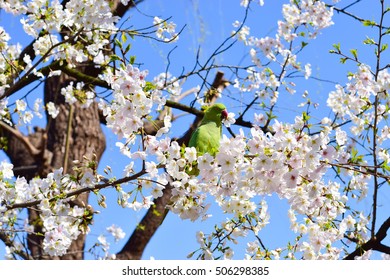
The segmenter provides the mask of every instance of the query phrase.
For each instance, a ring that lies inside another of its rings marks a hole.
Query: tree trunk
[[[98,163],[106,147],[105,137],[101,128],[100,123],[97,103],[93,103],[87,108],[82,108],[78,102],[72,105],[74,108],[70,111],[70,105],[65,103],[65,99],[61,94],[61,88],[65,87],[73,79],[64,74],[58,77],[53,77],[47,80],[45,86],[45,104],[50,101],[56,104],[60,111],[58,115],[55,119],[48,117],[47,136],[47,148],[52,154],[52,159],[50,167],[56,169],[62,167],[66,168],[67,172],[72,173],[73,161],[76,160],[82,161],[84,157],[91,159],[95,157]],[[85,235],[80,234],[77,240],[74,241],[68,250],[69,253],[62,257],[64,259],[83,259],[84,253]],[[78,196],[74,203],[81,206],[88,206],[88,193],[84,193]],[[65,153],[66,149],[65,145],[68,137],[68,124],[71,119],[71,127],[69,135],[69,152],[67,156]],[[63,164],[67,162],[66,166]]]
[[[89,108],[82,108],[78,102],[71,106],[65,102],[65,98],[61,93],[61,89],[67,86],[71,82],[78,83],[74,78],[63,73],[59,76],[50,77],[45,80],[44,95],[45,106],[48,102],[53,102],[59,110],[58,116],[54,119],[47,115],[47,128],[34,128],[34,132],[27,136],[29,142],[41,153],[37,154],[31,153],[21,139],[17,137],[7,130],[0,129],[0,134],[8,139],[8,148],[6,152],[14,166],[15,176],[24,176],[28,181],[36,176],[45,177],[54,170],[64,166],[65,173],[72,173],[73,161],[77,160],[82,161],[84,157],[94,158],[98,164],[105,149],[105,137],[100,126],[100,121],[97,103],[92,103]],[[118,254],[118,259],[140,259],[146,246],[163,221],[163,216],[155,213],[164,213],[166,205],[170,202],[171,189],[168,185],[163,196],[155,201],[155,209],[150,209],[123,248]],[[51,257],[44,254],[42,246],[43,236],[42,224],[39,211],[34,208],[28,208],[28,214],[29,224],[34,227],[34,234],[28,234],[27,241],[29,252],[29,258],[38,259],[84,259],[85,235],[81,234],[70,246],[67,253],[61,257]],[[118,0],[110,0],[114,15],[122,17],[128,9],[143,1],[130,1],[126,7]],[[91,64],[77,67],[77,71],[96,78],[100,70],[95,67]],[[79,205],[84,207],[88,205],[88,193],[82,193],[71,204]],[[32,43],[25,52],[31,51]],[[69,150],[67,151],[66,144],[68,140]]]

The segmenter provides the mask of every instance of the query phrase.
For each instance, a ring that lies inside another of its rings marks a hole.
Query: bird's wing
[[[219,145],[221,136],[221,128],[217,126],[215,122],[208,122],[210,123],[203,124],[196,129],[191,138],[189,142],[189,146],[197,149],[199,156],[207,152],[211,155],[215,155],[219,149]]]

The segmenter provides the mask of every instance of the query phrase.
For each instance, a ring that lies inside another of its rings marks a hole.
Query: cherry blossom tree
[[[205,61],[195,56],[193,68],[171,73],[170,53],[166,69],[158,69],[159,75],[151,77],[148,70],[154,66],[140,63],[131,48],[133,38],[146,38],[160,45],[178,44],[187,27],[175,25],[174,19],[151,17],[149,26],[138,26],[129,15],[144,3],[133,0],[82,0],[48,1],[0,0],[1,11],[17,17],[30,43],[24,45],[13,42],[9,31],[0,26],[0,144],[8,159],[0,162],[0,237],[6,248],[6,259],[84,259],[86,251],[101,250],[97,257],[107,259],[140,259],[153,234],[161,226],[168,211],[184,220],[196,221],[210,218],[211,203],[223,212],[222,220],[207,232],[199,231],[195,237],[199,246],[189,253],[189,258],[202,259],[238,258],[253,259],[368,259],[373,252],[388,260],[390,251],[385,238],[390,225],[387,205],[381,205],[379,198],[389,194],[389,146],[390,130],[388,126],[390,77],[386,63],[388,27],[385,23],[388,9],[384,0],[371,1],[377,8],[377,19],[367,19],[351,12],[361,1],[290,0],[284,3],[274,32],[262,37],[256,35],[256,26],[248,26],[249,19],[273,1],[235,1],[241,15],[232,25],[231,33]],[[355,48],[346,50],[338,40],[328,48],[340,67],[348,64],[351,70],[330,91],[322,92],[326,104],[317,104],[315,95],[305,88],[309,82],[323,79],[312,75],[312,63],[300,60],[308,46],[317,40],[325,30],[332,26],[335,13],[363,26],[369,35]],[[116,240],[125,239],[123,249],[113,253],[104,235],[90,236],[90,227],[104,208],[110,207],[102,190],[117,194],[117,204],[134,211],[147,210],[134,231],[127,233],[114,224],[106,229]],[[218,153],[197,155],[195,149],[186,147],[191,135],[202,119],[203,109],[217,101],[226,103],[230,113],[224,123],[225,127]],[[273,222],[268,200],[272,195],[288,204],[286,213],[293,238],[280,247],[269,247],[260,233]],[[102,125],[119,139],[115,147],[126,159],[122,177],[114,176],[112,169],[100,160],[106,147],[106,139]],[[247,56],[237,65],[217,63],[219,56],[234,51],[237,46],[245,48]],[[174,126],[184,112],[195,117],[180,134]],[[281,104],[287,100],[290,106],[297,106],[293,117],[285,118]],[[247,247],[244,256],[234,254],[234,243]],[[86,238],[96,239],[93,248],[86,248]],[[199,175],[188,174],[188,168],[197,165]],[[188,89],[188,81],[197,81],[197,87]],[[39,90],[43,90],[43,98],[36,97]],[[90,206],[92,199],[99,207]],[[367,55],[359,55],[367,47]]]

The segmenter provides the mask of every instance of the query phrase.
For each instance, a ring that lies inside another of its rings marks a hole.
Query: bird
[[[224,104],[220,103],[216,103],[208,108],[205,112],[202,120],[199,127],[194,131],[190,138],[188,146],[191,147],[195,147],[198,156],[208,153],[212,156],[215,156],[219,150],[221,136],[222,134],[222,121],[228,117],[228,112]]]
[[[211,156],[215,156],[219,150],[221,135],[222,137],[222,120],[227,119],[228,115],[228,112],[225,105],[221,103],[216,103],[205,110],[203,118],[199,126],[192,134],[188,143],[188,147],[195,147],[198,157],[208,152]],[[185,172],[189,175],[193,175],[198,176],[200,172],[195,161],[185,168]],[[168,206],[162,214],[163,216],[161,222],[162,223],[165,219],[169,211],[169,207]]]
[[[224,104],[220,103],[216,103],[208,108],[205,112],[202,120],[199,126],[192,134],[187,147],[194,147],[197,152],[197,156],[201,156],[207,153],[214,157],[215,157],[219,150],[220,145],[220,141],[222,133],[222,120],[227,119],[228,115],[227,109]],[[191,176],[191,175],[198,176],[200,171],[199,170],[196,162],[194,162],[189,164],[186,168],[186,173]]]

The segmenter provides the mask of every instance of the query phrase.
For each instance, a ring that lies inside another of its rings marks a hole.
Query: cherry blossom
[[[93,61],[101,72],[96,78],[109,94],[105,96],[92,91],[86,81],[71,82],[62,87],[61,94],[69,106],[77,104],[86,109],[99,97],[98,105],[109,129],[118,139],[115,147],[126,159],[123,169],[123,178],[118,180],[107,165],[103,174],[99,174],[94,159],[75,160],[72,172],[60,168],[51,170],[41,178],[14,177],[13,165],[4,160],[0,164],[0,225],[15,237],[18,231],[31,234],[35,228],[30,224],[9,223],[19,219],[19,209],[30,203],[38,210],[42,224],[43,251],[51,256],[62,256],[79,234],[89,234],[92,216],[100,213],[89,205],[70,205],[74,196],[84,192],[94,193],[99,206],[106,208],[105,196],[100,193],[101,188],[110,188],[116,195],[119,206],[136,211],[150,209],[168,188],[173,191],[167,209],[185,221],[206,220],[212,216],[210,208],[213,203],[225,217],[210,233],[198,232],[196,238],[200,249],[190,254],[200,259],[230,259],[238,257],[230,245],[246,240],[246,259],[338,259],[344,257],[345,241],[361,244],[370,240],[371,213],[359,209],[359,202],[369,196],[373,178],[385,183],[390,159],[387,146],[390,135],[388,124],[390,77],[387,69],[373,69],[352,55],[356,65],[344,84],[340,82],[329,92],[326,104],[332,113],[318,118],[311,118],[311,93],[301,87],[312,78],[312,64],[303,62],[300,55],[305,46],[321,35],[322,30],[333,25],[333,9],[323,1],[304,0],[285,3],[282,7],[281,19],[275,21],[276,30],[263,37],[256,37],[252,26],[240,20],[233,21],[232,38],[248,50],[249,67],[232,67],[233,78],[226,84],[232,84],[231,100],[241,102],[242,95],[258,107],[250,111],[238,109],[224,120],[220,147],[215,157],[207,153],[199,155],[194,147],[187,147],[173,135],[175,118],[171,108],[168,113],[159,116],[163,124],[150,135],[145,133],[145,125],[166,108],[170,107],[200,116],[202,112],[193,107],[209,104],[209,100],[201,100],[199,93],[210,86],[204,77],[202,85],[196,85],[196,97],[190,106],[171,106],[183,98],[184,85],[188,76],[182,73],[170,74],[168,68],[150,79],[148,68],[127,59],[110,56],[105,49],[112,38],[124,33],[116,25],[120,19],[113,15],[108,1],[70,0],[64,6],[58,1],[28,1],[0,1],[0,8],[19,16],[25,33],[33,38],[32,53],[21,53],[21,46],[10,44],[10,35],[0,26],[0,113],[4,128],[10,131],[33,122],[33,115],[41,117],[44,109],[53,120],[60,114],[60,108],[52,102],[42,105],[42,99],[37,99],[31,107],[27,96],[9,103],[7,90],[27,77],[39,81],[76,68],[76,64]],[[272,222],[272,213],[268,206],[270,197],[283,201],[288,206],[287,215],[291,232],[295,238],[284,247],[268,248],[261,242],[261,231]],[[179,39],[176,24],[155,16],[153,22],[157,41],[172,42]],[[288,120],[276,117],[279,102],[290,95],[305,99],[296,107],[305,110]],[[105,235],[95,235],[105,259],[115,259]],[[113,225],[106,228],[116,242],[128,236],[120,227]],[[7,259],[24,247],[15,241],[13,246],[6,248]],[[191,74],[203,77],[207,65]],[[251,1],[243,0],[236,4],[248,9]],[[215,98],[224,98],[221,89],[215,89]],[[44,65],[52,62],[59,67],[47,70]],[[370,258],[372,251],[366,251],[359,259]],[[62,38],[59,34],[64,28],[70,32]],[[297,73],[303,80],[288,79]],[[336,46],[335,54],[343,54]],[[361,152],[365,142],[369,148]],[[255,1],[262,7],[265,1]]]

